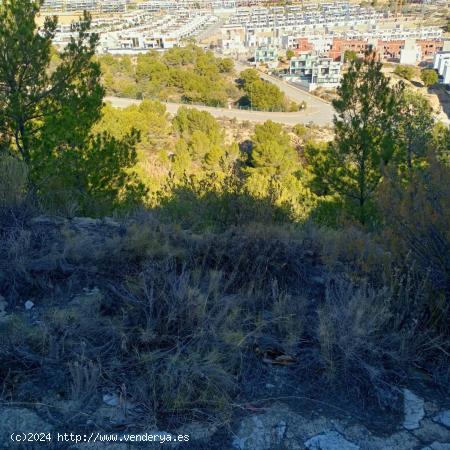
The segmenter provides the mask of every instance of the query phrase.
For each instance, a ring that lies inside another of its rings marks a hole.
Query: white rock
[[[450,428],[450,410],[445,410],[447,411],[442,411],[437,414],[433,419],[434,421],[439,423],[449,428]]]
[[[24,305],[26,310],[30,310],[34,307],[34,303],[30,300],[26,301]]]
[[[424,400],[414,394],[414,393],[407,389],[404,389],[404,418],[403,425],[405,429],[410,430],[414,430],[420,427],[420,422],[423,418],[425,414],[424,407]]]
[[[437,442],[438,441],[434,442],[428,446],[420,450],[450,450],[450,443],[445,443]]]
[[[240,450],[270,450],[279,447],[286,431],[286,422],[283,420],[273,422],[270,417],[267,421],[267,417],[255,415],[251,417],[250,421],[245,425],[249,428],[240,435],[235,435],[233,439],[233,448]]]
[[[358,450],[361,448],[359,446],[347,440],[340,434],[334,431],[331,431],[326,433],[315,436],[305,442],[306,448],[310,450]]]
[[[119,405],[119,398],[117,394],[113,393],[108,393],[103,395],[103,402],[109,406],[110,406],[114,407]]]

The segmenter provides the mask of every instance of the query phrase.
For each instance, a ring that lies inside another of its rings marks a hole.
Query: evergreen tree
[[[254,69],[247,69],[240,73],[240,84],[246,95],[241,101],[243,101],[253,108],[266,111],[282,111],[286,110],[286,103],[284,95],[278,87],[266,81],[260,80],[258,72]]]
[[[369,219],[371,200],[383,176],[383,168],[392,158],[398,145],[399,102],[404,88],[402,82],[391,89],[388,80],[381,71],[382,66],[373,53],[368,53],[364,59],[352,61],[348,71],[344,76],[338,91],[339,98],[332,102],[337,114],[334,119],[335,129],[335,141],[326,147],[325,151],[310,152],[309,157],[315,177],[315,182],[324,185],[322,189],[339,194],[349,202],[361,223],[366,223]]]
[[[432,141],[432,135],[434,122],[432,109],[426,98],[412,91],[407,90],[400,98],[400,112],[398,126],[399,136],[398,143],[399,149],[396,158],[402,169],[405,165],[410,175],[413,167],[424,161],[429,146]]]
[[[298,154],[292,146],[288,135],[284,131],[281,125],[273,122],[269,120],[262,124],[256,125],[254,135],[252,141],[254,146],[251,152],[250,159],[250,166],[249,171],[263,174],[269,177],[274,177],[278,178],[289,175],[299,169]]]
[[[119,203],[139,200],[144,194],[144,188],[128,170],[136,163],[135,145],[139,136],[133,131],[121,141],[112,139],[106,133],[95,137],[90,130],[100,118],[103,102],[104,90],[100,82],[100,66],[93,59],[99,36],[89,32],[90,18],[87,14],[72,27],[76,34],[58,56],[56,66],[53,57],[52,42],[57,28],[57,19],[47,17],[39,32],[36,26],[36,17],[43,0],[4,0],[0,5],[0,148],[25,162],[28,167],[31,184],[41,195],[54,194],[53,186],[63,186],[70,192],[71,200],[85,206],[89,197],[96,198],[96,204],[101,196],[103,205],[110,204],[113,208]],[[92,209],[83,212],[96,213]]]

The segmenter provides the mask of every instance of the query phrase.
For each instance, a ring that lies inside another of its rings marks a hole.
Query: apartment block
[[[450,51],[442,51],[444,52],[439,52],[435,55],[433,63],[433,68],[439,73],[441,83],[446,84],[450,84]]]
[[[266,65],[271,68],[276,68],[278,65],[278,59],[279,53],[277,48],[273,47],[262,47],[255,50],[254,58],[256,66],[261,64]]]
[[[319,87],[334,88],[339,85],[341,78],[341,68],[342,64],[327,57],[322,57],[317,55],[303,54],[291,59],[288,73],[283,77],[288,81],[300,84],[302,86],[311,91]]]
[[[45,12],[66,12],[85,11],[105,13],[122,12],[126,11],[128,2],[125,0],[45,0],[42,9]]]
[[[354,51],[358,57],[363,57],[367,51],[372,50],[376,52],[383,60],[399,62],[403,64],[418,64],[424,61],[432,60],[435,54],[443,49],[443,40],[394,39],[390,40],[383,40],[374,38],[354,39],[335,37],[331,38],[315,37],[308,38],[302,37],[297,40],[297,43],[294,47],[294,51],[298,54],[306,52],[311,52],[330,57],[335,61],[342,61],[346,51]]]
[[[422,60],[422,53],[421,46],[417,44],[415,40],[408,39],[410,40],[406,40],[400,51],[400,56],[399,60],[400,64],[415,65],[419,64]]]

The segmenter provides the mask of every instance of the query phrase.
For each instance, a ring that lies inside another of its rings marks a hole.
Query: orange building
[[[334,61],[341,60],[346,50],[355,51],[358,56],[360,57],[364,56],[364,54],[370,47],[369,41],[362,40],[350,39],[334,38],[329,51],[328,56],[334,60]]]
[[[381,58],[388,61],[393,60],[399,60],[401,51],[405,44],[405,40],[376,40],[375,46],[367,40],[350,39],[334,38],[327,55],[335,61],[341,60],[346,50],[353,51],[360,57],[364,56],[365,52],[372,47]],[[417,44],[421,47],[423,60],[428,60],[433,59],[435,54],[443,49],[443,41],[439,40],[416,40]],[[307,44],[302,42],[302,48],[307,49],[309,41],[305,38],[301,38],[306,40]]]
[[[297,48],[293,51],[298,55],[304,53],[309,53],[313,51],[314,51],[314,46],[311,42],[310,43],[308,38],[299,38],[297,42]]]
[[[443,51],[443,41],[439,40],[417,40],[417,44],[421,47],[422,55],[422,59],[425,60],[429,60],[433,59],[436,53]]]
[[[402,48],[405,44],[405,40],[392,40],[388,41],[378,40],[377,46],[379,54],[381,54],[383,59],[388,60],[400,60],[400,53]]]

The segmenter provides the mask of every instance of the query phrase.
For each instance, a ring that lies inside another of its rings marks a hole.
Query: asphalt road
[[[322,126],[331,124],[333,114],[331,105],[324,103],[317,106],[312,105],[305,110],[294,112],[270,112],[254,111],[235,109],[219,108],[197,105],[190,105],[166,102],[165,104],[167,112],[175,115],[180,107],[185,106],[195,108],[202,111],[206,111],[216,118],[224,117],[241,121],[247,121],[260,123],[269,120],[286,125],[305,124],[311,123]],[[138,105],[141,101],[136,99],[113,97],[106,97],[105,100],[111,103],[113,107],[124,108],[133,105]]]
[[[320,126],[331,125],[333,119],[334,111],[331,104],[303,90],[272,76],[259,72],[260,77],[274,84],[280,88],[288,98],[298,103],[305,101],[307,105],[307,109],[296,112],[268,112],[221,108],[210,107],[198,105],[191,105],[190,107],[209,112],[212,115],[217,118],[224,117],[241,121],[247,121],[260,123],[269,120],[286,125],[305,124],[312,123]],[[140,101],[135,99],[114,97],[107,97],[105,100],[110,102],[115,107],[122,108],[140,103]],[[180,107],[190,105],[166,102],[165,104],[168,113],[175,114]],[[251,67],[247,65],[235,60],[235,67],[238,72]]]
[[[262,72],[259,72],[259,76],[263,79],[270,82],[275,85],[290,99],[298,103],[305,101],[309,107],[318,109],[323,114],[329,117],[331,122],[334,112],[330,103],[299,88],[276,77],[268,75]],[[236,72],[240,72],[246,69],[252,68],[253,67],[240,61],[234,60]]]

